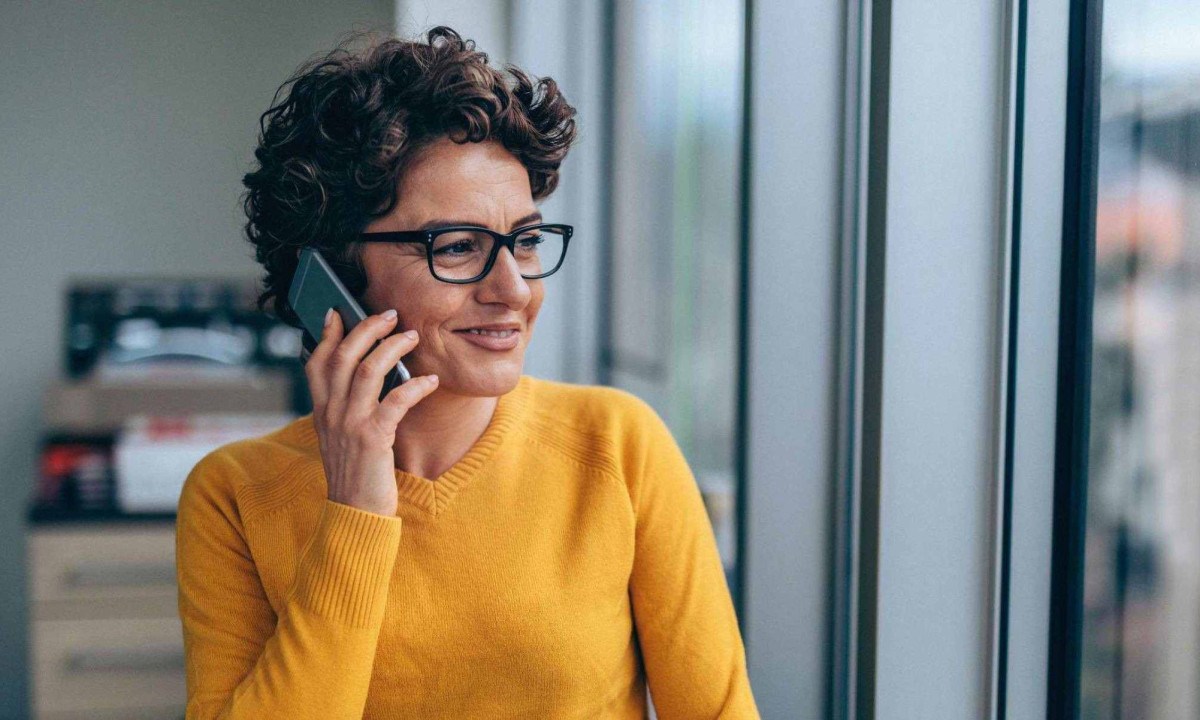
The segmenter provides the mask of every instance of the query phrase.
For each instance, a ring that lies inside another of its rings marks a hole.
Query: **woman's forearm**
[[[255,616],[269,610],[240,592],[222,592],[220,584],[249,573],[229,566],[243,563],[243,553],[232,550],[224,560],[226,568],[203,569],[214,561],[213,544],[180,536],[180,594],[188,672],[187,720],[221,718],[361,718],[365,704],[390,581],[400,539],[401,519],[377,514],[327,500],[315,531],[301,553],[294,584],[272,629]],[[203,527],[189,521],[186,527]],[[224,578],[210,584],[208,578]]]

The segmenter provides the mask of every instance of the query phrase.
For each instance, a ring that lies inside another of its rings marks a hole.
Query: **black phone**
[[[346,288],[325,258],[314,248],[306,247],[300,252],[298,265],[289,290],[288,300],[305,329],[303,341],[305,349],[301,356],[304,362],[314,348],[323,331],[325,315],[331,306],[338,312],[342,320],[344,332],[348,334],[357,324],[366,318],[367,314]],[[379,397],[380,401],[394,388],[411,379],[411,375],[402,362],[398,361],[387,373]],[[377,340],[372,350],[379,345]]]

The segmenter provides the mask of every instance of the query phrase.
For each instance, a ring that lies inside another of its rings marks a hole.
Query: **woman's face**
[[[418,345],[403,361],[414,376],[435,373],[440,377],[438,391],[473,396],[500,396],[516,386],[544,293],[542,281],[523,279],[513,255],[502,248],[489,274],[477,283],[455,284],[438,281],[430,273],[421,243],[365,243],[361,252],[368,283],[363,297],[369,313],[395,308],[398,314],[397,331],[415,329],[420,337]],[[457,144],[445,137],[422,150],[399,180],[397,207],[367,226],[367,232],[413,230],[439,219],[438,225],[473,224],[503,232],[540,221],[525,166],[497,141]],[[495,323],[511,323],[519,328],[516,346],[509,350],[491,350],[473,343],[463,330]]]

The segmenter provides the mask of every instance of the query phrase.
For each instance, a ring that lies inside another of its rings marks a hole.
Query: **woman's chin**
[[[496,362],[490,367],[474,368],[464,373],[453,373],[452,378],[439,373],[439,389],[455,394],[478,397],[496,397],[506,394],[516,387],[522,373],[522,364]]]

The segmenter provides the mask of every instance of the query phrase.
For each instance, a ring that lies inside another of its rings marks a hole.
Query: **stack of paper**
[[[230,442],[266,434],[294,420],[296,415],[280,413],[258,413],[254,414],[197,414],[182,416],[156,415],[136,415],[127,420],[118,437],[114,450],[115,481],[118,505],[127,512],[173,512],[177,509],[179,496],[185,479],[196,463],[212,450]]]

